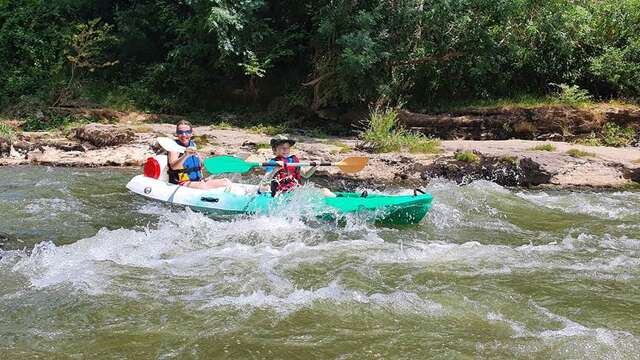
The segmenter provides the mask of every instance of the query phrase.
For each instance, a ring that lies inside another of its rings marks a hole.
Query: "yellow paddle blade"
[[[334,164],[336,166],[344,172],[347,173],[356,173],[362,170],[368,163],[369,158],[365,157],[348,157],[341,161]]]

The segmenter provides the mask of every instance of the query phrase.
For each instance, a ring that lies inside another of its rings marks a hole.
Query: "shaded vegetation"
[[[620,147],[632,145],[638,139],[638,133],[634,128],[622,126],[612,122],[608,122],[603,125],[598,134],[592,132],[588,137],[576,140],[576,143],[589,146],[607,146]]]
[[[432,110],[465,103],[493,103],[505,98],[507,103],[559,103],[580,106],[596,99],[622,98],[632,102],[640,96],[640,3],[635,0],[564,0],[534,1],[454,0],[448,1],[422,0],[357,2],[344,0],[246,0],[231,2],[215,0],[155,0],[98,2],[86,0],[13,0],[0,3],[0,109],[22,119],[50,106],[106,106],[121,110],[136,110],[175,114],[199,114],[220,111],[257,111],[266,113],[262,124],[291,126],[326,125],[329,130],[337,128],[318,117],[310,124],[305,121],[323,109],[347,109],[378,104],[421,110]],[[31,118],[30,129],[45,128],[64,121],[50,118],[51,125],[37,125],[43,117]]]

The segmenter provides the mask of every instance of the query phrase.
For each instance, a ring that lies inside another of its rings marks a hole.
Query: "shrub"
[[[499,159],[502,161],[507,162],[513,165],[517,165],[518,163],[518,158],[513,156],[503,156]]]
[[[441,146],[440,140],[428,137],[421,134],[412,134],[405,137],[405,143],[408,148],[410,153],[430,153],[432,154],[441,152],[440,146]]]
[[[44,113],[40,112],[33,115],[28,116],[23,126],[24,131],[46,131],[56,129],[61,129],[68,125],[72,124],[77,121],[73,116],[54,113],[42,114]]]
[[[375,152],[389,152],[401,150],[403,140],[406,130],[397,124],[397,111],[388,108],[384,110],[376,109],[371,112],[366,129],[360,134],[365,146],[369,147]]]
[[[478,155],[471,151],[467,150],[463,151],[457,151],[454,155],[454,159],[465,162],[471,162],[476,163],[480,162],[480,158]]]
[[[578,85],[556,84],[552,83],[549,85],[553,85],[559,88],[557,92],[553,95],[553,99],[563,104],[567,104],[572,106],[579,105],[586,105],[591,103],[592,97],[587,90],[581,89]]]
[[[556,149],[554,145],[550,144],[543,144],[541,145],[540,145],[530,148],[530,150],[541,151],[555,151]]]
[[[365,126],[365,130],[360,133],[360,137],[366,147],[367,147],[378,153],[398,151],[404,148],[408,148],[411,153],[436,153],[440,151],[440,144],[439,140],[431,138],[419,133],[415,133],[408,131],[403,127],[398,124],[397,118],[398,114],[396,110],[389,108],[383,110],[376,108],[371,113],[368,122]]]
[[[14,128],[6,123],[0,122],[0,138],[5,140],[11,143],[16,137],[16,132]]]
[[[578,139],[574,142],[577,144],[588,146],[601,146],[602,144],[601,140],[597,137],[595,133],[592,132],[588,137],[580,139]]]
[[[248,130],[255,133],[259,133],[271,136],[287,132],[287,127],[283,125],[264,125],[260,123],[256,125],[248,128],[247,130]]]
[[[221,121],[217,123],[210,125],[211,128],[218,129],[229,129],[233,127],[231,124],[225,121]]]
[[[591,152],[587,152],[574,148],[572,148],[566,152],[566,154],[576,158],[589,157],[596,157],[596,154]]]
[[[603,125],[602,132],[602,141],[605,145],[617,147],[626,146],[630,145],[636,137],[636,132],[633,128],[627,127],[622,127],[617,124],[612,122],[609,122]]]

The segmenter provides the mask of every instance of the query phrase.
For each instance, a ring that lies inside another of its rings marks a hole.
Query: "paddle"
[[[276,166],[277,162],[249,162],[230,156],[219,156],[210,158],[204,161],[205,167],[210,174],[237,173],[245,173],[256,167],[261,167]],[[335,163],[329,162],[317,162],[295,163],[288,163],[287,166],[335,166],[347,173],[355,173],[360,171],[368,164],[368,157],[350,157]]]
[[[175,140],[167,137],[159,137],[158,136],[157,141],[160,146],[167,151],[174,152],[182,153],[186,151],[186,147],[177,144]]]

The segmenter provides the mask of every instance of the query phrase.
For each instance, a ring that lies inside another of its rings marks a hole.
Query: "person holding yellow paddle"
[[[269,189],[273,195],[291,191],[302,184],[302,178],[306,179],[313,175],[317,169],[317,165],[313,165],[309,167],[293,166],[288,166],[288,164],[300,163],[298,156],[290,154],[291,147],[295,144],[295,140],[290,139],[283,135],[278,135],[270,140],[270,144],[275,157],[269,160],[277,165],[265,167],[266,174],[265,178],[270,180]],[[328,189],[322,188],[323,195],[329,197],[335,197],[336,195]],[[263,186],[260,191],[265,191]]]
[[[267,178],[271,180],[276,180],[270,183],[270,189],[273,196],[281,193],[290,191],[301,184],[302,177],[307,178],[314,174],[318,166],[335,166],[347,173],[356,173],[360,171],[368,164],[368,157],[350,157],[338,162],[299,162],[299,159],[294,155],[290,155],[290,150],[295,141],[283,136],[276,136],[271,141],[271,145],[275,156],[271,161],[265,162],[250,162],[231,156],[220,156],[209,158],[204,161],[205,168],[212,175],[228,173],[246,173],[252,169],[258,167],[265,167],[267,172]],[[323,189],[325,196],[332,197],[337,196],[327,189]]]

